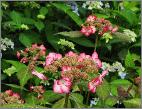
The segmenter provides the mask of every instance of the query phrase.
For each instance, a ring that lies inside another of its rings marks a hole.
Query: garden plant
[[[1,1],[1,40],[1,84],[0,103],[0,107],[27,108],[115,108],[140,108],[141,102],[141,44],[141,33],[140,29],[141,25],[141,16],[140,1]]]

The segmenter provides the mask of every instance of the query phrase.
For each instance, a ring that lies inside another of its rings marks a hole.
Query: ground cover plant
[[[1,1],[1,26],[2,36],[0,41],[2,54],[1,65],[1,84],[0,103],[0,107],[39,108],[47,107],[48,108],[110,108],[114,107],[119,108],[129,108],[140,107],[141,103],[141,84],[141,59],[140,55],[141,45],[141,35],[140,28],[141,24],[140,17],[141,10],[140,9],[140,1],[12,1],[14,2],[6,1]]]

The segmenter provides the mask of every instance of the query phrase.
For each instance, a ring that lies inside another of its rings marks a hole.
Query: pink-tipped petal
[[[48,79],[45,75],[34,70],[33,72],[32,70],[32,74],[38,77],[39,79],[46,80]]]

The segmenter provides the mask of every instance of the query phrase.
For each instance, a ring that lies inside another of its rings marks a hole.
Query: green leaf
[[[17,74],[17,76],[20,82],[20,86],[24,87],[23,86],[28,82],[28,80],[32,77],[30,72],[29,72],[27,67],[25,67],[21,69]]]
[[[34,33],[22,33],[19,35],[19,39],[22,44],[26,47],[30,47],[32,44],[33,43],[40,43],[41,41],[40,37],[36,34]]]
[[[21,17],[22,21],[20,21],[24,24],[30,24],[31,25],[35,23],[35,20],[30,18],[24,18],[26,17],[22,18]]]
[[[128,100],[124,100],[123,102],[126,108],[140,108],[141,106],[141,99],[139,98],[135,98]]]
[[[42,7],[39,12],[41,13],[39,14],[46,15],[48,13],[48,9],[46,7]]]
[[[113,11],[116,12],[117,15],[124,19],[131,25],[137,25],[138,23],[138,18],[136,14],[132,11],[129,9],[125,9],[121,11]]]
[[[51,22],[51,24],[55,25],[57,27],[61,27],[65,29],[67,29],[71,31],[72,29],[66,25],[60,22],[61,23],[57,22]]]
[[[61,32],[57,33],[57,34],[70,37],[73,38],[82,37],[83,35],[79,32],[81,31],[72,31],[68,32]]]
[[[82,46],[89,47],[94,47],[95,45],[92,41],[85,37],[81,37],[77,38],[67,38],[67,39],[72,41]]]
[[[20,86],[22,86],[23,87],[31,77],[31,75],[28,71],[28,69],[26,65],[17,61],[7,60],[5,60],[6,62],[11,64],[16,68],[17,76],[20,82]]]
[[[83,103],[83,96],[81,94],[75,93],[70,93],[72,94],[68,97],[73,101],[74,101],[74,103],[76,108],[85,108],[86,107]]]
[[[44,99],[48,102],[53,102],[58,100],[62,98],[64,97],[62,96],[64,95],[55,93],[51,90],[47,90],[43,95]]]
[[[110,85],[111,89],[110,87],[111,91],[112,95],[118,96],[116,95],[118,95],[117,92],[117,88],[120,86],[127,90],[128,88],[131,84],[131,82],[127,80],[119,79],[113,81],[110,83],[111,87]]]
[[[36,22],[34,24],[36,28],[40,31],[45,27],[44,23],[40,21]]]
[[[125,63],[126,68],[127,67],[134,68],[135,66],[134,59],[133,61],[133,56],[131,55],[129,51],[128,52],[127,56],[126,54]]]
[[[105,100],[110,94],[110,89],[109,85],[107,81],[103,81],[102,85],[98,86],[96,90],[96,92],[99,98],[102,98],[100,99]]]
[[[65,98],[63,98],[59,100],[51,107],[54,108],[64,108],[65,100]]]
[[[67,16],[69,16],[75,21],[78,26],[82,26],[80,25],[84,23],[83,22],[81,19],[76,13],[72,12],[71,8],[65,4],[61,3],[52,3],[52,5],[54,5],[57,9],[61,10],[67,14],[69,15]]]
[[[26,88],[19,86],[15,84],[4,84],[6,85],[13,88],[20,89],[27,91],[28,91]]]
[[[2,60],[4,61],[11,64],[16,68],[17,72],[21,70],[22,68],[26,68],[27,66],[25,64],[18,62],[20,61],[7,60]]]
[[[11,12],[10,13],[10,18],[17,24],[21,24],[21,18],[22,18],[21,14],[17,13],[19,12],[13,11]]]
[[[110,106],[108,107],[113,107],[113,104],[114,106],[117,102],[118,101],[117,98],[113,97],[110,97],[105,100],[105,105]]]
[[[15,67],[13,66],[12,66],[9,68],[4,70],[3,72],[7,74],[9,76],[10,76],[16,72],[17,71]]]
[[[60,41],[60,37],[56,37],[52,35],[48,35],[47,37],[47,41],[54,47],[54,50],[55,48],[58,52],[59,48],[58,41]]]
[[[27,103],[31,105],[35,105],[39,103],[39,100],[35,97],[33,93],[30,93],[26,95],[25,99],[26,103]]]

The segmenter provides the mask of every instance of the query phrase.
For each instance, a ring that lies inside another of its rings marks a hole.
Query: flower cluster
[[[56,93],[69,93],[71,89],[72,83],[73,82],[79,82],[80,80],[91,81],[88,83],[88,87],[90,91],[94,93],[96,91],[92,88],[96,87],[95,88],[102,83],[103,76],[104,77],[108,72],[107,70],[103,71],[102,74],[97,77],[97,79],[93,77],[92,76],[90,77],[89,75],[90,73],[98,75],[99,74],[98,71],[102,66],[102,64],[100,60],[96,51],[93,52],[92,56],[88,55],[87,55],[84,53],[82,53],[78,54],[71,51],[67,53],[66,53],[64,57],[60,54],[56,53],[49,53],[46,58],[45,70],[54,73],[60,71],[61,73],[61,79],[57,80],[54,81],[53,90]],[[96,84],[98,85],[93,85]],[[91,79],[93,78],[93,80]],[[62,70],[59,70],[60,69]]]
[[[0,93],[0,102],[1,106],[3,104],[12,104],[16,103],[19,104],[23,104],[24,102],[23,98],[22,100],[19,94],[14,92],[11,90],[7,90],[3,93]]]
[[[102,62],[102,69],[104,70],[108,69],[110,73],[111,72],[118,72],[118,76],[122,77],[120,78],[123,79],[127,76],[126,75],[125,69],[120,62],[115,62],[111,65],[105,62]]]
[[[43,94],[45,91],[44,87],[42,86],[30,86],[30,91],[35,92],[39,95],[38,96],[37,98],[39,99],[43,98]]]
[[[84,8],[88,8],[89,10],[96,9],[102,10],[103,8],[102,9],[103,3],[100,1],[85,1],[87,2],[83,3],[82,7]]]
[[[64,39],[60,39],[58,42],[58,44],[63,46],[64,47],[68,47],[72,49],[76,49],[74,47],[76,46],[71,42]]]
[[[45,57],[46,49],[43,45],[40,45],[34,44],[30,47],[25,49],[25,50],[18,52],[17,51],[17,56],[20,60],[21,55],[24,56],[20,61],[20,62],[27,63],[29,62],[28,66],[32,74],[36,76],[40,79],[45,81],[49,79],[41,72],[39,72],[36,70],[36,66],[42,64],[44,68],[45,71],[50,73],[54,75],[58,75],[58,76],[55,81],[54,79],[53,91],[56,93],[70,93],[72,86],[75,82],[80,82],[80,80],[87,81],[89,90],[90,91],[94,93],[97,86],[101,84],[102,82],[104,77],[108,72],[109,71],[105,70],[99,75],[99,70],[101,69],[102,65],[102,63],[96,51],[94,51],[92,55],[88,55],[84,53],[82,53],[78,54],[71,51],[70,51],[63,56],[62,54],[51,52]],[[38,87],[36,87],[32,86],[31,89],[33,91],[39,93],[39,98],[42,96],[43,90],[40,86]],[[43,61],[41,62],[39,61],[40,57],[44,57],[45,59],[44,63]],[[41,89],[41,92],[39,92],[39,89]],[[98,74],[98,77],[95,76],[97,76]]]
[[[17,58],[20,59],[20,62],[25,63],[29,63],[28,65],[29,69],[32,73],[32,74],[36,76],[40,79],[43,80],[47,80],[47,78],[44,74],[40,73],[35,70],[36,65],[41,65],[39,64],[43,65],[44,63],[44,62],[40,60],[42,59],[40,58],[45,57],[46,53],[46,47],[45,49],[44,45],[39,45],[39,46],[36,44],[34,44],[30,47],[24,49],[26,50],[17,51]]]
[[[106,20],[103,18],[97,18],[97,16],[93,15],[89,15],[86,20],[85,22],[86,23],[82,25],[81,33],[88,37],[89,36],[92,34],[96,33],[97,31],[99,36],[100,34],[101,36],[105,33],[113,33],[117,31],[118,29],[118,27],[117,26],[113,27],[111,23],[109,22],[111,21]]]
[[[96,90],[97,86],[101,85],[103,81],[102,81],[106,74],[108,74],[108,70],[106,70],[101,73],[103,74],[101,74],[97,77],[92,79],[88,84],[89,92],[90,90],[93,94]]]
[[[72,11],[78,15],[79,16],[77,3],[72,1],[68,1],[67,4],[71,7]]]
[[[123,30],[123,32],[126,36],[127,34],[127,38],[128,36],[131,40],[131,42],[135,42],[136,40],[137,35],[132,31],[128,29],[124,29],[126,30]]]
[[[24,49],[26,50],[17,51],[17,58],[20,59],[20,62],[25,63],[29,62],[30,61],[35,61],[35,62],[39,59],[41,59],[39,58],[45,56],[46,52],[46,47],[45,49],[44,45],[42,45],[38,46],[37,44],[33,44],[31,47],[27,48]],[[22,55],[22,59],[21,57]]]
[[[10,48],[14,49],[14,41],[13,43],[10,39],[6,38],[3,39],[2,37],[0,41],[1,43],[1,50],[6,51],[8,49],[6,48]]]

